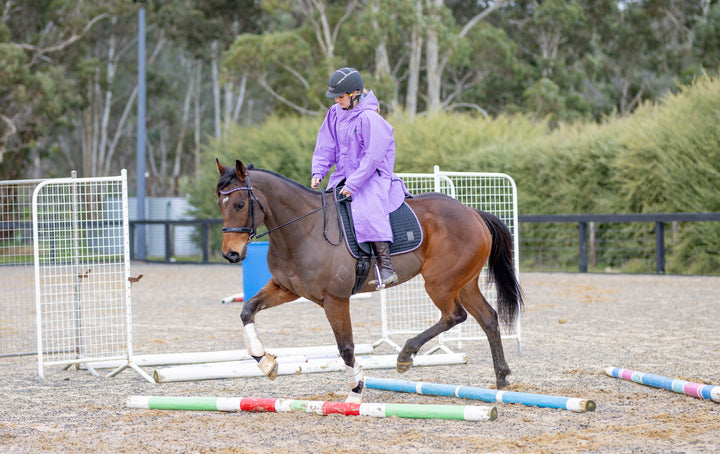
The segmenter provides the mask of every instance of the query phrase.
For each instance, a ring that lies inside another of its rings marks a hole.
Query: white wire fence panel
[[[519,246],[517,230],[516,188],[513,179],[504,174],[459,172],[441,172],[436,168],[435,174],[399,174],[412,194],[436,191],[452,196],[464,204],[497,215],[508,227],[513,237],[515,271],[519,273]],[[381,303],[383,314],[383,338],[389,339],[398,334],[415,335],[430,327],[440,319],[440,312],[426,293],[422,276],[417,276],[411,280],[398,286],[383,290],[381,294]],[[485,335],[480,326],[473,319],[469,320],[440,335],[439,342],[485,339]],[[497,295],[495,287],[488,275],[489,270],[486,266],[480,275],[479,286],[481,291],[490,304],[496,308]],[[510,326],[501,326],[501,332],[504,338],[514,338],[520,343],[520,319]]]
[[[35,320],[32,219],[32,194],[35,187],[42,180],[16,180],[12,181],[0,181],[0,356],[30,355],[37,352]]]
[[[39,184],[35,191],[34,204],[36,298],[40,373],[42,378],[43,365],[83,363],[111,359],[126,359],[131,353],[130,300],[127,201],[126,177],[124,171],[122,177],[47,180]]]

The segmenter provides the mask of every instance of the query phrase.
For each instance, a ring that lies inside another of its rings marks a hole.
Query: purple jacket
[[[389,221],[389,214],[401,205],[407,192],[404,183],[393,173],[395,158],[395,145],[392,126],[377,113],[378,101],[371,90],[362,98],[357,106],[348,111],[343,110],[338,104],[334,104],[329,110],[319,131],[312,162],[312,177],[324,178],[334,164],[335,169],[328,182],[328,188],[335,188],[344,178],[346,187],[352,194],[352,213],[358,242],[392,241],[392,232]]]

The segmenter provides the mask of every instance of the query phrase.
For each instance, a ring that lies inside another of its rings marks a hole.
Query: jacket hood
[[[379,107],[379,103],[373,91],[369,91],[363,95],[360,101],[357,106],[350,110],[346,111],[348,116],[352,118],[355,117],[365,111],[370,110],[377,112]]]

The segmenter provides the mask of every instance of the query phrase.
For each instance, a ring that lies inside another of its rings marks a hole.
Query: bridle
[[[248,192],[249,212],[246,227],[222,227],[222,233],[248,233],[249,237],[248,242],[255,238],[257,233],[255,218],[255,204],[256,202],[260,209],[265,215],[265,210],[262,204],[253,193],[252,186],[250,181],[249,174],[246,174],[246,179],[247,185],[245,186],[232,188],[226,191],[220,190],[217,192],[221,195],[226,196],[241,190],[245,190]],[[259,236],[258,238],[270,233],[267,232]]]
[[[237,187],[224,191],[219,189],[218,194],[226,196],[238,191],[244,190],[248,192],[249,210],[249,214],[247,223],[245,227],[222,227],[222,233],[248,233],[249,237],[247,242],[249,243],[254,239],[258,239],[268,235],[272,232],[306,217],[321,210],[323,211],[323,237],[332,245],[336,246],[340,243],[334,243],[327,238],[326,227],[326,212],[327,206],[324,195],[321,192],[322,207],[311,211],[302,215],[283,224],[270,229],[258,236],[257,233],[255,218],[255,202],[259,207],[265,216],[265,210],[259,199],[254,195],[250,181],[249,174],[246,174],[246,186]],[[333,204],[334,206],[350,197],[343,196],[342,198],[338,198]],[[339,218],[338,223],[342,230]]]

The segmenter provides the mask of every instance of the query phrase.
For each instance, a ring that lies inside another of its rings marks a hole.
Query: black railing
[[[591,269],[597,270],[596,258],[602,254],[613,257],[615,261],[622,262],[616,257],[623,254],[641,256],[651,260],[654,254],[654,273],[661,274],[666,273],[666,247],[665,242],[666,224],[683,222],[720,221],[720,213],[605,214],[551,215],[519,215],[521,249],[520,258],[528,262],[527,269],[539,270],[576,269],[583,274]],[[172,262],[199,263],[222,262],[220,248],[222,219],[198,219],[194,220],[160,220],[130,221],[131,259],[135,260],[134,247],[135,231],[138,225],[163,225],[164,233],[159,241],[163,241],[162,253],[146,258],[148,262]],[[173,232],[176,226],[196,226],[195,232],[190,239],[202,252],[192,257],[176,259],[176,248]],[[635,229],[630,223],[654,223],[654,231],[643,229],[642,239],[634,238],[631,245],[623,243],[627,234]],[[551,264],[539,263],[537,258],[544,254],[556,256],[563,253],[567,256]],[[625,224],[619,234],[621,238],[613,237],[619,230],[598,228],[598,225],[608,225]],[[648,244],[637,246],[644,240],[650,240],[654,235],[654,249]],[[576,225],[576,229],[559,229],[557,224]],[[531,226],[544,227],[543,232],[531,231]],[[653,265],[646,264],[645,272],[652,272]],[[542,246],[533,248],[530,241]],[[553,241],[557,243],[562,241],[562,246],[552,245]]]
[[[720,213],[667,213],[645,214],[590,214],[568,215],[530,215],[518,216],[519,224],[542,223],[573,223],[578,225],[578,264],[579,272],[583,273],[588,272],[588,252],[589,248],[588,233],[588,224],[593,223],[627,223],[638,222],[655,224],[655,273],[660,274],[665,274],[665,224],[677,222],[720,221]]]
[[[173,231],[175,226],[194,226],[199,228],[193,241],[199,245],[200,253],[200,260],[187,260],[187,263],[209,263],[211,252],[210,240],[212,232],[211,227],[216,226],[220,226],[224,223],[222,219],[196,219],[194,220],[157,220],[129,221],[130,235],[130,256],[131,260],[135,260],[135,249],[134,245],[137,226],[141,225],[145,226],[160,225],[164,226],[164,234],[162,235],[164,243],[164,254],[163,258],[149,258],[145,261],[151,262],[155,261],[170,262],[174,261],[174,255],[175,247]]]

